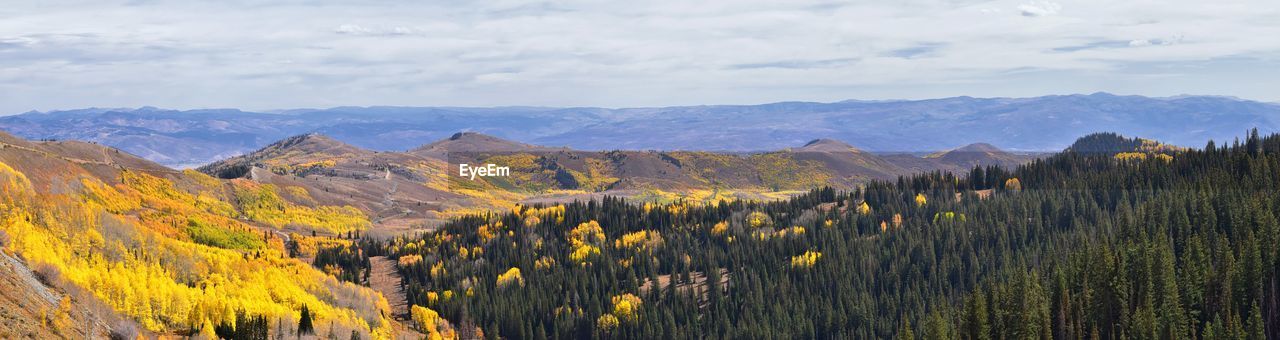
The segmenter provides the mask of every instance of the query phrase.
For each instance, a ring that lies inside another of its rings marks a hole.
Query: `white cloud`
[[[369,34],[373,32],[373,30],[369,28],[362,26],[354,24],[342,24],[335,29],[335,32],[341,34]]]
[[[998,0],[977,3],[929,0],[875,1],[658,0],[626,5],[583,0],[553,2],[504,0],[479,2],[406,2],[384,3],[313,2],[278,5],[165,2],[125,5],[105,3],[62,4],[24,1],[0,11],[0,113],[91,106],[122,106],[286,108],[344,105],[582,105],[623,106],[928,97],[957,95],[1008,96],[1104,91],[1150,94],[1209,93],[1278,100],[1270,89],[1280,87],[1280,78],[1238,71],[1224,60],[1246,60],[1275,69],[1280,55],[1280,10],[1263,0],[1209,6],[1199,1],[1177,0],[1163,6],[1096,0],[1065,2]],[[1171,93],[1132,80],[1156,75],[1179,74],[1160,81]],[[1247,82],[1205,82],[1201,77],[1253,77]]]
[[[1058,3],[1046,1],[1037,1],[1039,2],[1028,3],[1020,5],[1017,7],[1023,16],[1030,16],[1034,17],[1056,15],[1063,7]]]

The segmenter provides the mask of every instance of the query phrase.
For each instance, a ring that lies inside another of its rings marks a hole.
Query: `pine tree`
[[[986,295],[980,290],[971,295],[966,306],[965,318],[966,328],[966,338],[971,339],[990,339],[991,335],[991,331],[988,322],[989,313]]]
[[[1266,331],[1262,316],[1262,312],[1257,303],[1254,303],[1251,309],[1248,324],[1248,340],[1266,340]]]
[[[314,334],[313,322],[311,313],[306,305],[304,304],[301,309],[300,317],[297,331],[298,335],[307,335]]]
[[[904,316],[901,327],[898,332],[895,338],[897,340],[914,340],[915,338],[909,319],[908,321]]]

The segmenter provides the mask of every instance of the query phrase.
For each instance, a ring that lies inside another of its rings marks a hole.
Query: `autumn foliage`
[[[67,191],[51,193],[37,191],[23,174],[0,161],[0,230],[12,238],[9,248],[33,266],[49,266],[61,273],[60,280],[85,289],[112,309],[154,332],[172,332],[207,329],[207,325],[235,324],[237,311],[295,325],[301,305],[310,306],[320,324],[373,337],[390,337],[388,304],[381,295],[362,287],[340,281],[285,254],[282,240],[271,232],[235,219],[240,214],[229,204],[218,198],[219,193],[182,189],[174,182],[200,183],[179,173],[170,179],[136,171],[122,170],[117,184],[109,184],[88,176],[78,178],[79,186]]]

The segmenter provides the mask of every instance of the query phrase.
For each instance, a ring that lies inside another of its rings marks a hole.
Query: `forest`
[[[1202,149],[1177,148],[1111,134],[1088,135],[1067,151],[1012,169],[978,167],[965,174],[931,173],[872,183],[845,192],[823,187],[781,202],[723,201],[713,204],[634,204],[615,198],[556,205],[520,206],[508,212],[481,214],[456,219],[437,232],[377,242],[361,241],[355,253],[389,254],[398,261],[417,326],[430,336],[539,339],[550,338],[943,338],[950,339],[1055,338],[1263,339],[1280,337],[1277,260],[1280,166],[1280,135],[1260,137],[1255,130],[1243,140],[1220,146],[1211,141]],[[339,265],[354,278],[361,262],[358,256]]]

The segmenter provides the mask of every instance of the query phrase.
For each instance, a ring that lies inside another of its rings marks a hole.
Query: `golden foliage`
[[[1004,186],[1006,190],[1014,191],[1018,191],[1022,190],[1022,186],[1020,180],[1017,178],[1010,178],[1005,181]]]
[[[191,179],[202,187],[207,190],[221,189],[224,183],[216,178],[192,169],[186,169],[182,171],[184,176]]]
[[[1118,153],[1113,157],[1117,160],[1123,162],[1140,162],[1150,158],[1162,161],[1166,163],[1172,162],[1174,156],[1168,154],[1162,153],[1132,152],[1121,152],[1123,153]]]
[[[1181,152],[1188,150],[1187,148],[1168,144],[1164,144],[1154,140],[1146,139],[1138,139],[1142,142],[1136,149],[1136,151],[1151,153],[1163,153],[1161,154]]]
[[[787,228],[782,229],[775,232],[775,236],[779,237],[794,236],[801,236],[805,234],[806,230],[803,226],[794,226],[793,227]]]
[[[414,254],[412,255],[407,255],[401,256],[398,260],[398,266],[401,268],[408,268],[414,266],[422,261],[422,256]]]
[[[575,245],[586,244],[597,244],[605,240],[605,235],[601,226],[594,220],[581,223],[576,227],[571,230],[568,236],[571,243]]]
[[[638,313],[643,301],[636,295],[629,293],[625,293],[625,294],[613,296],[611,300],[613,308],[611,314],[621,321],[633,322],[637,320],[639,316]]]
[[[524,280],[519,269],[519,268],[512,267],[505,272],[501,274],[497,277],[496,284],[499,287],[505,287],[514,284],[520,286],[524,286]]]
[[[618,318],[611,314],[605,314],[597,318],[597,328],[607,333],[618,327],[620,323]]]
[[[569,169],[566,169],[574,178],[580,188],[595,191],[600,191],[619,181],[619,178],[610,176],[612,172],[610,168],[610,163],[604,160],[593,158],[585,158],[583,161],[586,166],[585,173]]]
[[[801,268],[807,268],[811,267],[821,258],[822,254],[819,252],[812,251],[810,250],[801,255],[793,256],[790,263],[792,267]]]
[[[556,263],[555,259],[547,256],[543,256],[535,261],[535,269],[547,269],[553,267]]]
[[[287,186],[285,188],[286,192],[292,199],[309,204],[315,204],[316,202],[310,194],[304,187],[298,186]]]
[[[596,221],[592,221],[581,223],[570,231],[567,235],[571,244],[572,250],[569,257],[573,261],[583,265],[587,265],[592,257],[602,254],[599,245],[605,241],[605,235],[601,226]]]
[[[289,225],[302,226],[315,230],[337,234],[366,229],[370,226],[370,222],[364,213],[354,207],[348,206],[339,207],[333,206],[321,206],[313,208],[294,204],[283,199],[279,194],[277,187],[271,184],[259,184],[247,181],[236,181],[235,196],[241,211],[250,219],[279,228]]]
[[[583,265],[590,263],[590,259],[595,256],[600,255],[601,252],[599,247],[583,244],[585,245],[575,246],[569,257],[573,261]]]
[[[314,237],[290,232],[289,237],[296,245],[296,257],[313,257],[319,249],[328,248],[347,247],[351,245],[351,241],[347,240],[329,237],[319,236]]]
[[[83,189],[82,195],[85,201],[97,204],[110,213],[120,214],[140,209],[142,206],[140,199],[137,195],[127,195],[113,187],[99,181],[87,178],[83,178],[81,182]]]
[[[524,218],[523,222],[526,227],[533,227],[541,223],[542,222],[540,217],[536,216],[530,216],[526,218]]]
[[[525,220],[525,226],[531,227],[540,223],[545,219],[553,221],[557,224],[563,223],[565,207],[564,205],[558,205],[542,208],[525,207],[523,206],[517,205],[515,209]],[[520,212],[522,208],[524,212]]]
[[[447,321],[440,317],[436,311],[422,306],[415,305],[410,308],[412,324],[419,331],[426,333],[428,339],[457,339],[456,335]]]
[[[918,193],[915,197],[914,200],[918,207],[919,206],[923,206],[927,204],[927,200],[926,196],[922,193]]]
[[[808,160],[799,161],[781,152],[771,152],[751,156],[751,164],[755,165],[756,170],[759,174],[764,186],[775,191],[789,189],[809,189],[827,184],[831,177],[825,170],[820,162]]]
[[[1114,155],[1114,158],[1120,161],[1141,161],[1147,159],[1147,153],[1139,152],[1122,152]]]
[[[658,231],[644,230],[625,234],[615,241],[615,248],[622,249],[631,249],[637,251],[651,251],[662,245],[663,239]]]
[[[430,276],[434,279],[439,279],[443,277],[448,273],[444,265],[443,261],[438,261],[430,268],[429,272]]]
[[[768,227],[772,226],[773,222],[771,217],[764,213],[758,211],[754,211],[746,216],[746,222],[749,227],[753,229]]]
[[[870,215],[872,211],[871,207],[869,206],[867,202],[864,201],[858,206],[856,210],[858,214],[863,215]]]
[[[711,229],[711,234],[717,236],[724,235],[728,230],[728,222],[722,221],[715,224]]]
[[[310,306],[319,321],[369,333],[390,335],[389,305],[381,295],[367,288],[340,281],[296,259],[286,258],[280,238],[238,221],[217,206],[226,202],[199,199],[204,193],[195,194],[176,189],[171,181],[138,172],[122,171],[122,185],[113,187],[90,178],[79,193],[37,193],[23,175],[0,163],[0,230],[12,237],[9,248],[33,265],[55,267],[65,282],[83,288],[111,308],[152,331],[163,332],[192,329],[232,321],[236,310],[273,319],[294,320],[301,305]],[[200,243],[254,250],[225,249]],[[187,230],[194,223],[196,231]]]
[[[3,188],[7,190],[2,193],[7,197],[11,196],[8,194],[26,191],[31,191],[32,189],[31,183],[24,174],[15,170],[3,162],[0,162],[0,179],[3,179]]]
[[[491,240],[496,237],[493,228],[488,223],[477,228],[476,233],[479,238],[480,238],[481,242],[487,242]]]

